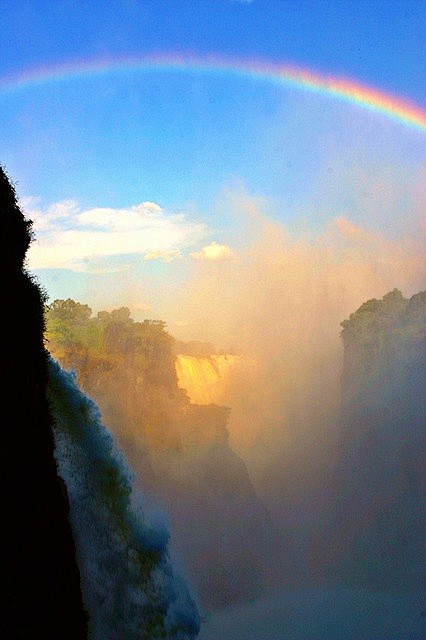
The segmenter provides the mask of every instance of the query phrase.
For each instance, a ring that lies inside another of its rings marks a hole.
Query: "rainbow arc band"
[[[157,54],[155,55],[78,60],[53,65],[41,66],[7,77],[0,78],[0,93],[14,92],[24,88],[75,79],[98,76],[114,72],[151,72],[162,71],[211,74],[226,74],[272,82],[281,85],[314,92],[370,110],[424,133],[426,132],[426,109],[412,102],[389,94],[351,79],[324,74],[290,64],[279,64],[266,61],[228,58],[217,56],[205,56],[170,54]]]

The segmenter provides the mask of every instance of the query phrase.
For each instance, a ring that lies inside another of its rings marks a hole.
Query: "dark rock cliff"
[[[43,340],[43,293],[25,269],[25,255],[32,239],[31,222],[25,219],[17,203],[15,190],[0,166],[0,252],[3,311],[1,315],[2,341],[1,430],[1,473],[2,547],[0,561],[1,596],[0,601],[0,638],[37,638],[61,640],[79,640],[87,637],[87,626],[80,588],[80,577],[75,558],[75,548],[68,520],[66,490],[58,477],[54,454],[52,419],[46,397],[47,373],[47,357]]]
[[[426,418],[426,292],[417,293],[407,301],[397,289],[378,300],[374,299],[365,303],[343,323],[344,366],[342,381],[342,403],[341,432],[335,488],[336,502],[333,524],[338,537],[335,547],[340,549],[345,575],[351,575],[360,583],[379,588],[408,589],[426,585]]]

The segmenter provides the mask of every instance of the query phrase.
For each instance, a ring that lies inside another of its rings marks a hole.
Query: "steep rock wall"
[[[369,300],[343,323],[344,365],[342,380],[341,434],[335,483],[336,504],[333,514],[345,575],[351,575],[358,581],[375,587],[398,588],[411,588],[426,584],[426,418],[426,292],[419,293],[406,300],[397,289],[378,300]]]
[[[1,324],[2,346],[2,369],[1,400],[2,414],[0,499],[2,506],[2,549],[0,557],[0,581],[2,588],[0,603],[0,638],[33,638],[75,640],[86,638],[86,619],[81,596],[79,571],[76,563],[74,543],[69,525],[66,491],[58,477],[54,454],[52,419],[46,397],[47,373],[47,358],[43,341],[43,295],[24,267],[25,255],[31,241],[31,223],[25,219],[17,203],[14,189],[4,171],[0,167],[0,272],[3,307]]]
[[[197,594],[203,606],[220,606],[253,597],[281,578],[281,553],[270,554],[271,548],[280,548],[281,541],[263,504],[256,494],[244,462],[230,447],[227,426],[230,409],[213,404],[199,405],[190,402],[185,390],[178,386],[172,339],[165,330],[164,322],[156,321],[133,322],[127,309],[98,313],[98,317],[90,318],[91,310],[85,305],[70,300],[53,302],[48,313],[49,345],[52,354],[65,369],[75,369],[81,388],[98,404],[105,424],[120,444],[133,468],[139,488],[151,494],[156,502],[160,502],[170,516],[171,542],[184,561]],[[212,359],[207,357],[200,367],[212,371]],[[213,374],[219,375],[219,370],[213,366]]]

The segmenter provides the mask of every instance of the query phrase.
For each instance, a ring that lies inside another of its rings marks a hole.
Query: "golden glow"
[[[184,388],[187,392],[191,402],[195,404],[209,404],[213,403],[218,404],[226,403],[229,388],[231,380],[231,374],[235,372],[236,366],[242,364],[246,365],[248,361],[246,357],[239,355],[229,355],[215,355],[199,357],[184,355],[177,355],[175,364],[179,387]]]

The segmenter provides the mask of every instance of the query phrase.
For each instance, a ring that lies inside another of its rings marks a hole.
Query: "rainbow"
[[[149,72],[166,71],[226,74],[271,82],[280,85],[322,94],[377,113],[422,132],[426,132],[426,110],[412,102],[391,95],[348,78],[327,75],[293,65],[282,65],[264,61],[231,59],[215,56],[171,55],[162,55],[99,59],[67,62],[62,64],[37,67],[12,76],[0,78],[0,94],[17,91],[24,88],[60,82],[67,80],[90,78],[115,72],[132,72],[136,71]]]

